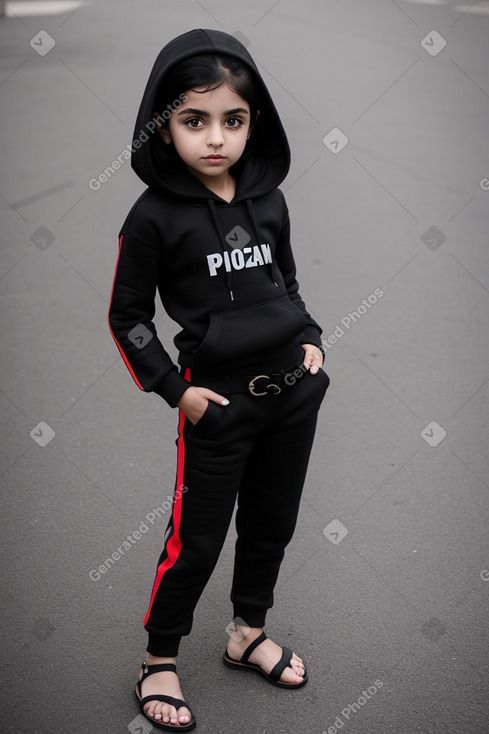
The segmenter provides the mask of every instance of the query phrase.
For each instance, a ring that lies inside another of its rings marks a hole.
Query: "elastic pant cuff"
[[[172,638],[156,636],[150,634],[148,639],[147,652],[158,657],[176,657],[178,654],[181,637]]]
[[[234,607],[234,621],[239,624],[245,623],[248,627],[264,627],[267,611],[267,609],[254,609]]]

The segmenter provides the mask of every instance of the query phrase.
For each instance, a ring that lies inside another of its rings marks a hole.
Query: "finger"
[[[211,390],[207,388],[201,389],[201,394],[206,398],[221,405],[229,405],[229,400],[222,395]]]
[[[312,374],[317,374],[318,370],[322,365],[322,356],[318,349],[318,351],[309,351],[305,359],[304,363],[305,369],[309,369]]]

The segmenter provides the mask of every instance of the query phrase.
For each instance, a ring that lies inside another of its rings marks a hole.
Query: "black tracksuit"
[[[132,166],[148,187],[130,211],[119,235],[119,253],[109,314],[111,332],[127,366],[140,390],[155,391],[174,408],[190,384],[208,387],[228,397],[230,404],[224,407],[211,402],[195,426],[180,412],[177,445],[177,470],[175,498],[145,622],[149,635],[148,652],[162,656],[176,655],[181,636],[190,632],[193,610],[216,563],[238,498],[236,559],[231,596],[235,615],[253,627],[264,626],[266,612],[273,604],[273,590],[286,545],[292,537],[313,438],[318,409],[330,380],[322,369],[315,376],[299,368],[304,354],[301,344],[321,345],[321,329],[308,312],[299,293],[291,247],[288,210],[278,186],[288,173],[290,158],[286,137],[276,109],[249,53],[235,38],[223,32],[195,30],[173,40],[162,50],[154,65],[139,110],[132,149]],[[231,171],[237,182],[235,198],[228,204],[189,173],[170,145],[165,147],[151,128],[156,92],[168,83],[170,66],[186,57],[216,51],[237,57],[251,68],[261,92],[260,115],[243,155]],[[179,353],[177,368],[158,338],[153,321],[157,289],[166,312],[182,327],[174,340]],[[264,374],[272,377],[260,379],[248,386],[253,377]]]

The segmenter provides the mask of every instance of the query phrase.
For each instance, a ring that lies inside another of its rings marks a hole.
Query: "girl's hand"
[[[311,374],[316,374],[323,363],[323,355],[320,349],[316,345],[308,344],[301,344],[302,347],[305,353],[304,361],[304,365],[305,369],[310,371]]]
[[[190,421],[194,425],[200,420],[206,409],[210,400],[223,406],[229,404],[229,401],[221,395],[207,388],[201,387],[190,386],[183,394],[177,404],[178,407]]]

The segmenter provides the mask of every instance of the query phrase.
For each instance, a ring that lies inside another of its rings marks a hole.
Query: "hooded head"
[[[290,152],[285,133],[276,108],[252,58],[245,47],[233,36],[221,31],[196,29],[186,33],[174,39],[164,47],[156,59],[143,95],[135,126],[134,139],[141,141],[139,146],[133,146],[131,163],[134,170],[146,185],[162,192],[192,199],[204,199],[219,198],[187,170],[171,144],[166,146],[155,129],[154,114],[156,110],[163,119],[169,117],[171,110],[178,108],[187,89],[179,89],[175,82],[179,75],[172,74],[183,61],[202,55],[226,55],[245,67],[252,82],[252,94],[247,100],[252,116],[257,108],[260,112],[244,152],[239,161],[232,167],[231,172],[237,179],[236,200],[251,198],[265,194],[280,185],[288,173],[290,162]],[[201,77],[197,74],[198,81],[193,82],[194,87],[211,85],[216,80],[207,78],[203,67]],[[233,89],[242,94],[241,89]]]

